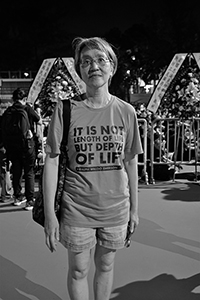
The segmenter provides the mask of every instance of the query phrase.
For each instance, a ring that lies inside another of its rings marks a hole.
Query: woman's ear
[[[111,65],[110,78],[113,76],[113,66]]]
[[[110,71],[111,75],[109,76],[113,77],[114,73],[114,71],[115,67],[114,69],[114,64],[115,63],[111,62],[111,73]]]

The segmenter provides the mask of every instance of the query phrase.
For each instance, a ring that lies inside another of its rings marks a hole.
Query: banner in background
[[[42,64],[37,74],[29,91],[28,98],[27,97],[27,102],[34,103],[38,96],[42,88],[43,84],[49,73],[49,72],[52,67],[55,60],[55,58],[53,59],[47,59],[43,60]]]
[[[200,53],[193,53],[193,55],[196,61],[199,68],[200,68]]]
[[[54,58],[50,59],[45,59],[42,64],[37,74],[29,91],[27,102],[34,103],[38,96],[47,77],[54,63],[57,59],[58,58]],[[63,61],[75,84],[76,84],[78,91],[79,89],[80,94],[84,94],[86,89],[85,84],[81,79],[76,72],[74,68],[74,59],[71,57],[67,58],[61,58]]]
[[[62,59],[64,62],[70,74],[74,81],[77,86],[77,87],[80,92],[80,94],[84,94],[86,91],[85,83],[83,82],[76,72],[74,66],[74,59],[70,57],[71,58],[62,58]]]
[[[162,77],[158,83],[157,87],[156,88],[151,97],[147,106],[147,109],[154,113],[156,112],[159,106],[164,95],[173,79],[181,66],[187,55],[188,54],[175,54],[170,64]]]

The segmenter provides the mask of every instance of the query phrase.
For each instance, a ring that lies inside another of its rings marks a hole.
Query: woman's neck
[[[103,93],[97,92],[94,93],[88,92],[86,93],[87,97],[87,100],[86,98],[85,103],[89,106],[96,108],[104,107],[105,106],[110,102],[111,98],[111,94],[108,92]]]

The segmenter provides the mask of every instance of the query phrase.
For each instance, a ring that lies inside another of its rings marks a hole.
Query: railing
[[[33,79],[29,78],[11,78],[1,79],[0,77],[0,100],[5,100],[9,101],[12,99],[12,95],[15,89],[19,88],[19,87],[25,90],[27,93],[32,83]]]
[[[178,166],[185,165],[194,165],[195,169],[194,171],[196,180],[197,180],[197,166],[200,165],[200,154],[199,156],[200,148],[200,118],[194,118],[189,120],[181,121],[177,118],[169,119],[160,118],[153,121],[150,133],[150,165],[151,169],[150,180],[151,183],[155,183],[154,176],[154,166],[163,164],[170,165],[174,168],[173,181],[175,180],[175,171]]]
[[[144,168],[141,171],[141,177],[143,177],[145,182],[145,184],[147,184],[149,183],[147,169],[147,123],[146,119],[138,119],[138,123],[140,132],[141,141],[143,148],[143,154],[139,154],[138,157],[138,167],[141,166]]]
[[[36,76],[37,72],[38,71],[22,70],[9,70],[7,71],[0,71],[0,79],[9,79],[7,78],[11,79],[22,78],[27,78],[25,79],[29,78],[33,79]]]
[[[154,120],[150,129],[148,129],[148,124],[146,119],[140,119],[139,117],[138,122],[143,150],[143,154],[138,155],[138,176],[143,178],[143,182],[148,185],[150,183],[154,184],[155,180],[154,175],[155,167],[165,165],[167,171],[169,166],[173,172],[172,182],[175,180],[175,171],[177,166],[186,165],[194,166],[194,170],[195,180],[197,180],[197,166],[200,166],[200,118],[196,118],[182,122],[178,119],[174,118],[175,119],[160,119]],[[49,119],[45,119],[43,123],[45,130],[45,137],[47,135]],[[42,148],[43,157],[40,161],[43,165],[44,159],[44,144]],[[162,171],[163,174],[165,171]]]

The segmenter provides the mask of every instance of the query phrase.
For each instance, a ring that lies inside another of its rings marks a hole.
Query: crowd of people
[[[38,151],[40,147],[41,139],[37,136],[36,126],[41,125],[41,117],[39,113],[27,101],[27,96],[24,90],[18,87],[13,93],[13,104],[7,108],[0,118],[1,130],[0,152],[1,158],[0,164],[1,192],[1,201],[6,202],[12,200],[15,206],[19,206],[24,203],[26,203],[25,208],[27,210],[32,210],[34,204],[35,186],[35,164]],[[23,192],[22,183],[23,177],[25,182],[25,192]]]

